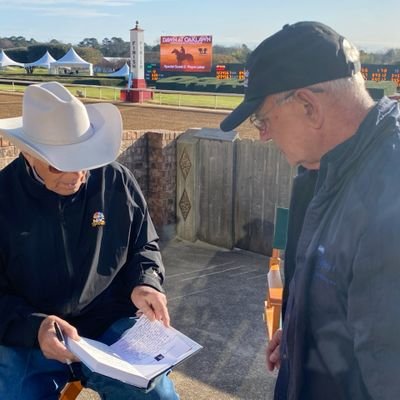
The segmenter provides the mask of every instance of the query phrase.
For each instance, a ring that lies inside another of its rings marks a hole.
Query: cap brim
[[[121,116],[118,109],[114,105],[106,103],[95,104],[87,105],[86,106],[90,122],[93,128],[94,132],[87,140],[78,143],[66,145],[52,145],[36,143],[32,142],[28,136],[24,133],[22,125],[22,117],[12,118],[0,120],[0,134],[16,145],[20,150],[25,151],[60,170],[68,172],[69,171],[87,170],[97,168],[107,164],[115,160],[119,153],[122,134],[122,123]]]
[[[226,132],[231,131],[242,123],[256,111],[260,107],[264,100],[264,97],[259,99],[248,101],[245,100],[235,109],[221,122],[220,127],[221,130]]]

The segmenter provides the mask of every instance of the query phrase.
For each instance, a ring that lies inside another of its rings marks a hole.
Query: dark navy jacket
[[[284,273],[285,283],[283,293],[282,316],[284,319],[289,292],[289,285],[294,274],[295,270],[295,262],[297,246],[306,211],[313,196],[318,175],[318,170],[309,170],[300,166],[298,169],[298,173],[293,182],[290,201],[289,212],[287,239],[284,256]]]
[[[400,394],[400,153],[400,114],[397,102],[384,98],[372,109],[353,136],[333,149],[322,158],[314,196],[307,210],[297,249],[296,268],[291,284],[281,346],[281,365],[274,399],[307,400],[341,400],[396,399]]]
[[[130,299],[131,290],[138,284],[150,285],[160,291],[164,276],[164,270],[157,242],[158,238],[149,215],[146,204],[137,182],[129,170],[117,163],[89,171],[87,181],[75,195],[61,196],[48,190],[29,174],[24,160],[21,156],[0,172],[0,344],[15,346],[37,346],[37,330],[44,316],[51,314],[57,315],[74,325],[82,336],[95,337],[102,333],[111,323],[122,317],[133,315],[136,311]],[[105,225],[98,224],[104,218]]]

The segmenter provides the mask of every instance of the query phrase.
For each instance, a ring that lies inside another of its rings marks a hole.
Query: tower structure
[[[152,93],[150,91],[142,90],[147,88],[144,71],[144,30],[139,27],[139,23],[137,20],[135,27],[130,30],[130,64],[131,76],[129,80],[127,95],[126,100],[133,102],[142,102],[152,97]],[[128,90],[131,88],[135,90]]]

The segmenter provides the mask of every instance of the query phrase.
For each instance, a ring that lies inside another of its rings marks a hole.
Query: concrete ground
[[[162,243],[162,252],[167,272],[165,287],[168,297],[172,325],[204,346],[202,350],[175,368],[170,375],[182,400],[270,400],[272,396],[276,375],[266,371],[265,360],[266,332],[262,315],[266,289],[268,260],[265,256],[241,250],[231,251],[199,242],[191,243],[175,239],[167,243]],[[97,395],[87,391],[79,396],[80,400],[98,399]]]

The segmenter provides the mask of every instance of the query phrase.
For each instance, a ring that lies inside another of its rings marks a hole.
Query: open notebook
[[[152,322],[143,315],[138,320],[133,327],[127,330],[118,341],[109,346],[98,341],[82,337],[78,342],[67,337],[66,344],[69,350],[79,358],[87,367],[93,371],[141,388],[147,388],[152,379],[165,372],[195,353],[200,350],[202,346],[177,330],[171,327],[167,328],[159,321]]]

